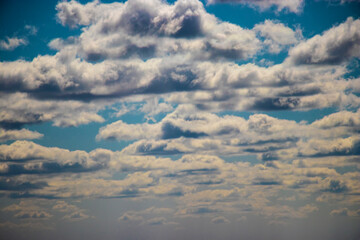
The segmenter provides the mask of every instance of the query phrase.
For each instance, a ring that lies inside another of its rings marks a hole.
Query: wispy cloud
[[[0,49],[3,50],[7,51],[11,51],[18,47],[22,45],[26,45],[28,44],[27,40],[23,38],[11,37],[6,37],[6,40],[0,40]]]

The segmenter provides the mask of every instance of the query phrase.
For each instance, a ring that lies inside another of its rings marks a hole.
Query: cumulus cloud
[[[3,211],[7,211],[16,212],[14,216],[15,218],[22,219],[48,219],[52,217],[52,215],[46,211],[42,210],[42,208],[31,201],[30,202],[26,201],[22,201],[18,204],[13,204],[6,207],[1,210]]]
[[[284,47],[294,45],[299,42],[299,41],[302,36],[300,29],[295,31],[290,28],[286,26],[282,23],[269,20],[265,20],[265,22],[260,24],[256,24],[253,29],[260,34],[261,37],[265,38],[264,43],[266,45],[269,47],[269,51],[273,53],[279,53]]]
[[[58,148],[47,148],[31,142],[25,141],[17,141],[9,145],[0,145],[0,158],[2,162],[2,170],[0,174],[4,176],[8,175],[33,174],[46,174],[66,172],[74,173],[79,172],[96,171],[106,167],[107,162],[97,162],[90,158],[86,152],[78,151],[71,152],[67,150]],[[16,162],[22,162],[20,164]]]
[[[88,219],[90,216],[82,212],[78,211],[77,212],[73,212],[69,214],[64,216],[64,219],[71,221],[80,221],[86,219]]]
[[[140,0],[132,0],[124,3],[102,4],[95,2],[82,5],[75,1],[67,2],[62,2],[57,5],[58,17],[62,24],[72,27],[79,25],[91,25],[90,29],[84,30],[78,39],[77,46],[72,45],[85,59],[92,60],[111,58],[125,58],[133,56],[138,56],[147,58],[155,55],[184,54],[191,52],[194,56],[199,58],[208,52],[208,57],[221,58],[246,58],[254,54],[258,48],[258,41],[252,32],[232,24],[218,21],[214,16],[207,13],[200,1],[190,1],[180,0],[171,5],[159,0],[146,1]],[[55,47],[59,45],[54,42],[50,45]],[[141,35],[141,42],[137,37]]]
[[[35,131],[31,131],[26,129],[16,130],[8,130],[0,128],[0,142],[5,142],[11,140],[31,139],[37,139],[43,137],[43,134],[41,134]]]
[[[305,40],[299,30],[278,21],[266,20],[249,29],[219,19],[207,12],[201,1],[179,0],[171,4],[161,0],[130,0],[126,2],[106,4],[96,1],[85,4],[72,0],[59,2],[56,8],[58,22],[64,26],[78,29],[73,37],[52,39],[47,46],[55,51],[55,55],[40,55],[31,60],[0,61],[0,141],[41,138],[43,134],[21,128],[25,125],[52,121],[54,126],[63,127],[76,126],[93,122],[105,122],[106,113],[101,116],[103,110],[113,111],[111,122],[101,127],[96,137],[98,141],[106,140],[129,141],[127,146],[118,151],[95,149],[89,152],[42,146],[29,141],[21,141],[0,145],[0,196],[20,202],[2,209],[16,221],[40,221],[57,218],[68,221],[78,221],[92,218],[91,213],[79,207],[81,199],[120,199],[137,209],[119,210],[119,222],[145,226],[175,224],[177,218],[207,218],[209,223],[230,223],[229,219],[245,220],[245,215],[253,213],[274,222],[305,218],[322,208],[320,204],[340,207],[329,214],[336,215],[358,216],[360,154],[359,77],[346,77],[349,72],[347,61],[358,56],[358,21],[351,18],[321,34]],[[310,123],[277,118],[260,112],[278,110],[310,110],[337,106],[339,111]],[[272,8],[298,13],[304,1],[245,1],[230,1],[255,6],[262,10]],[[279,53],[290,48],[289,56],[283,63],[259,66],[253,63],[268,53]],[[144,115],[143,122],[129,123],[123,115],[130,112]],[[149,202],[168,204],[166,208],[153,207],[139,211],[140,206],[148,206]],[[238,116],[229,111],[252,111],[247,118]],[[36,27],[26,26],[28,34],[36,34]],[[36,197],[36,204],[23,203]],[[231,2],[214,0],[207,3]],[[289,206],[281,203],[292,200]],[[40,199],[47,199],[44,205]]]
[[[55,126],[74,126],[105,120],[96,113],[119,100],[131,102],[131,97],[138,97],[138,101],[148,101],[140,111],[147,112],[147,120],[154,120],[154,115],[169,111],[175,105],[181,103],[191,104],[202,110],[220,111],[229,110],[304,110],[331,107],[357,107],[360,103],[356,79],[342,79],[347,70],[343,65],[323,65],[312,68],[292,64],[297,48],[314,40],[308,40],[293,48],[287,61],[270,67],[261,67],[251,63],[239,65],[233,62],[252,57],[264,46],[268,46],[268,50],[279,51],[287,46],[294,45],[300,39],[300,35],[282,23],[267,20],[250,31],[234,24],[221,21],[207,12],[200,1],[180,1],[170,4],[156,0],[148,1],[132,0],[124,3],[103,4],[99,2],[94,2],[83,5],[74,1],[58,3],[58,17],[63,24],[72,26],[85,25],[79,36],[72,36],[66,39],[54,39],[48,45],[58,51],[55,55],[41,55],[30,61],[20,60],[0,63],[0,85],[6,94],[2,95],[3,103],[14,102],[18,104],[6,104],[2,105],[1,126],[8,128],[19,127],[23,124],[53,121]],[[329,35],[340,35],[331,32],[342,31],[337,29],[352,26],[347,37],[356,36],[356,20],[350,20],[332,29],[319,38],[324,39]],[[164,102],[154,102],[152,94],[157,94]],[[256,32],[264,41],[256,37]]]
[[[96,12],[94,11],[96,7],[99,7],[99,1],[90,2],[84,5],[83,5],[78,2],[74,0],[72,0],[68,2],[64,1],[57,4],[56,9],[58,11],[57,16],[61,24],[71,26],[69,27],[74,28],[79,25],[88,25],[93,21],[96,16]]]
[[[356,112],[344,111],[340,111],[336,113],[334,113],[312,123],[312,125],[323,129],[329,129],[337,127],[347,127],[355,130],[359,128],[360,126],[360,110],[359,108]]]
[[[88,153],[79,151],[70,152],[64,149],[43,147],[29,142],[22,142],[18,141],[10,145],[1,145],[2,163],[11,163],[21,165],[27,168],[34,162],[41,163],[56,162],[61,164],[65,161],[81,164],[84,169],[89,169],[88,165],[105,163],[96,171],[63,171],[61,165],[49,174],[40,171],[34,172],[18,172],[14,174],[0,177],[0,192],[11,198],[20,198],[24,200],[28,198],[63,199],[52,202],[50,210],[44,211],[41,206],[34,204],[15,204],[7,207],[6,211],[15,211],[14,218],[34,218],[39,220],[60,215],[63,220],[74,221],[91,218],[88,212],[64,199],[103,198],[118,198],[135,199],[139,201],[147,201],[151,199],[166,199],[176,202],[176,209],[152,207],[144,210],[130,211],[122,214],[118,221],[125,222],[136,222],[143,225],[176,224],[171,219],[176,216],[181,218],[206,216],[215,223],[228,222],[222,218],[218,218],[219,214],[230,214],[246,212],[254,212],[263,216],[270,220],[281,220],[287,218],[304,218],[308,215],[318,210],[317,206],[310,203],[301,207],[285,207],[273,206],[270,200],[281,193],[292,194],[309,200],[314,196],[324,194],[349,198],[345,201],[351,206],[351,198],[360,192],[357,172],[339,173],[334,168],[350,165],[344,157],[331,165],[327,165],[327,160],[322,158],[304,159],[303,162],[286,160],[261,163],[256,162],[252,163],[251,160],[230,162],[213,155],[197,155],[193,154],[181,156],[176,159],[148,156],[130,156],[123,153],[102,149],[97,149]],[[261,128],[258,123],[253,126],[266,135],[272,127]],[[111,179],[114,174],[120,174],[125,177],[119,179]]]
[[[359,58],[360,46],[360,20],[358,19],[354,20],[351,16],[345,22],[326,31],[321,35],[317,35],[303,42],[291,49],[290,48],[288,61],[296,65],[305,65],[303,64],[312,65],[340,64],[354,57]]]
[[[94,103],[87,103],[76,101],[63,101],[47,100],[43,101],[38,99],[34,99],[25,93],[15,93],[13,94],[5,94],[2,96],[2,100],[0,104],[1,111],[0,116],[0,126],[6,129],[11,129],[18,128],[25,124],[31,124],[44,122],[52,120],[54,125],[62,127],[75,126],[92,122],[102,122],[105,120],[95,112],[99,111],[105,105],[100,102]]]
[[[356,123],[358,112],[351,112],[335,113],[309,124],[274,118],[264,114],[252,114],[247,120],[241,117],[226,115],[222,117],[205,111],[200,111],[188,106],[179,106],[175,111],[169,114],[157,123],[127,124],[120,120],[101,128],[97,136],[98,140],[102,139],[123,141],[138,140],[123,149],[123,153],[132,154],[157,155],[158,154],[199,153],[226,155],[237,154],[258,154],[262,160],[268,161],[298,157],[313,157],[358,155],[359,138]],[[327,131],[330,126],[332,131]],[[348,137],[349,133],[353,137]]]

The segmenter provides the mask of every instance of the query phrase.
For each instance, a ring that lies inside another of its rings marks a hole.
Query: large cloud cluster
[[[25,200],[2,209],[6,214],[14,213],[13,217],[19,221],[49,219],[60,213],[63,220],[76,221],[92,218],[89,213],[67,201],[72,199],[111,198],[142,201],[160,199],[174,204],[174,208],[150,208],[140,211],[127,211],[118,216],[118,221],[143,225],[174,225],[181,219],[189,217],[208,216],[212,224],[227,224],[231,222],[231,214],[242,214],[241,222],[250,211],[277,223],[290,218],[300,219],[321,209],[320,204],[327,204],[330,215],[358,216],[360,153],[360,79],[355,75],[348,77],[352,70],[348,62],[359,58],[360,20],[351,18],[309,39],[303,37],[299,27],[293,28],[278,21],[266,20],[249,29],[219,19],[207,12],[202,2],[195,0],[178,0],[172,4],[158,0],[130,0],[124,3],[106,4],[96,1],[85,4],[73,0],[59,2],[56,7],[58,22],[65,27],[78,28],[78,35],[53,39],[47,45],[56,52],[52,55],[40,55],[31,60],[0,61],[0,141],[6,143],[0,146],[0,197]],[[88,152],[41,146],[25,139],[40,139],[44,134],[21,128],[27,125],[51,121],[55,127],[72,127],[93,122],[104,123],[108,114],[99,114],[103,109],[116,109],[115,117],[120,117],[132,110],[145,114],[146,122],[132,123],[117,119],[100,128],[96,139],[124,141],[129,144],[120,151],[97,149]],[[338,111],[313,122],[300,122],[272,117],[265,111],[282,110],[304,111],[325,108]],[[209,0],[207,4],[224,3],[248,4],[264,9],[273,8],[299,13],[304,1],[223,1]],[[288,55],[282,63],[266,64],[266,56],[286,51]],[[32,202],[28,198],[51,200],[51,212]],[[241,117],[231,111],[251,111],[248,117]],[[4,48],[13,48],[8,44],[0,42]],[[12,45],[25,44],[18,41]]]
[[[119,221],[129,222],[139,221],[143,224],[155,223],[154,217],[161,218],[167,216],[160,222],[169,223],[186,217],[207,216],[214,218],[220,214],[238,214],[245,211],[262,215],[270,220],[284,220],[290,218],[304,218],[310,213],[318,210],[317,203],[335,204],[333,215],[337,213],[339,205],[354,213],[354,204],[360,191],[358,184],[359,172],[339,172],[335,169],[352,166],[359,167],[359,162],[352,156],[337,157],[334,161],[331,156],[312,158],[304,157],[290,161],[276,161],[261,163],[251,163],[251,161],[228,161],[212,155],[184,155],[175,160],[168,158],[145,156],[131,156],[121,152],[115,152],[103,149],[97,149],[89,153],[80,151],[70,151],[57,148],[48,148],[25,141],[19,141],[9,145],[1,145],[1,162],[0,193],[12,198],[24,198],[60,199],[107,198],[134,199],[138,201],[148,201],[153,198],[176,202],[176,209],[149,209],[144,212],[125,212]],[[23,205],[8,206],[4,211],[17,211],[15,218],[49,218],[53,215],[47,209]],[[70,206],[65,201],[58,201],[52,209],[69,214],[65,218],[69,220],[86,219],[88,215],[83,211]],[[308,205],[292,207],[290,202],[300,199]],[[284,194],[294,196],[295,199],[282,200]],[[110,178],[114,173],[125,176],[119,179]],[[315,196],[317,201],[312,201]]]
[[[96,1],[83,5],[75,1],[61,2],[57,5],[59,23],[75,28],[81,26],[80,36],[72,36],[65,39],[53,39],[48,45],[57,51],[55,55],[40,55],[31,61],[20,60],[0,63],[0,85],[3,93],[1,97],[4,103],[10,99],[14,104],[2,106],[2,125],[52,121],[59,126],[76,126],[94,121],[101,122],[101,117],[96,115],[97,111],[119,100],[130,101],[133,96],[141,98],[151,94],[157,94],[173,104],[190,103],[201,109],[208,109],[212,111],[237,110],[274,110],[311,109],[331,107],[359,107],[358,87],[359,79],[343,79],[348,70],[344,64],[338,65],[358,56],[359,21],[349,18],[346,22],[308,40],[302,38],[300,30],[294,30],[282,23],[268,20],[257,25],[252,29],[244,29],[237,25],[222,21],[207,12],[201,2],[181,0],[171,4],[156,0],[147,1],[131,0],[125,3],[102,4]],[[288,58],[282,63],[267,67],[263,67],[250,63],[240,65],[239,61],[259,58],[266,51],[275,52],[290,48]],[[36,109],[25,111],[19,109],[20,101],[32,102]],[[77,114],[70,117],[65,109],[76,109]]]
[[[222,117],[206,112],[200,112],[188,107],[183,106],[177,108],[174,112],[169,114],[158,123],[128,124],[120,120],[101,128],[97,137],[98,139],[119,140],[139,140],[124,148],[123,152],[130,154],[142,154],[149,155],[183,153],[201,153],[222,155],[243,154],[258,154],[262,160],[291,159],[301,156],[313,157],[317,156],[358,155],[359,151],[360,137],[358,133],[360,114],[360,109],[356,112],[343,111],[329,115],[311,124],[303,123],[287,120],[277,119],[264,114],[255,114],[250,116],[248,120],[241,117],[226,115]]]

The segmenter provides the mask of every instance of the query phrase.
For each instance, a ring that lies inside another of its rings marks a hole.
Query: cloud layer
[[[359,79],[355,78],[347,79],[343,77],[349,70],[342,64],[358,56],[359,21],[349,17],[345,22],[309,39],[303,39],[300,29],[293,29],[280,22],[268,20],[258,24],[252,29],[246,29],[234,24],[222,21],[207,12],[201,2],[181,0],[171,4],[156,0],[148,1],[132,0],[125,3],[102,4],[96,1],[83,5],[75,1],[62,2],[57,5],[57,16],[60,23],[71,28],[82,27],[78,36],[71,36],[66,39],[53,39],[48,45],[56,51],[56,55],[40,55],[31,61],[20,60],[0,63],[0,85],[4,93],[1,97],[4,103],[10,100],[16,104],[2,106],[2,125],[18,125],[52,120],[56,126],[75,126],[86,123],[104,121],[96,112],[118,101],[131,101],[132,97],[145,99],[149,95],[156,94],[172,104],[186,103],[192,104],[199,109],[207,109],[212,111],[241,110],[305,110],[332,107],[359,107],[358,87]],[[260,58],[265,53],[276,53],[290,48],[289,55],[283,63],[265,67],[253,63],[237,64],[237,62]],[[23,110],[24,103],[32,103],[30,111]],[[65,109],[78,113],[70,116]]]
[[[121,3],[102,3],[96,0],[85,4],[72,0],[58,2],[55,8],[58,27],[70,28],[67,36],[60,36],[47,42],[48,54],[38,55],[32,59],[23,58],[0,62],[0,183],[1,212],[0,229],[41,229],[54,230],[59,225],[80,226],[80,220],[91,224],[96,214],[87,209],[99,203],[106,205],[98,208],[97,216],[112,216],[111,224],[118,224],[116,228],[157,229],[179,229],[203,221],[214,231],[232,226],[249,226],[259,219],[272,227],[293,222],[308,221],[315,213],[325,218],[345,217],[349,221],[358,221],[360,196],[359,178],[360,160],[360,79],[357,71],[360,55],[360,20],[349,17],[308,39],[301,26],[283,22],[285,18],[265,19],[248,28],[223,20],[207,11],[220,3],[247,5],[260,12],[275,10],[276,14],[301,14],[305,2],[301,0],[277,1],[254,1],[240,0],[218,1],[178,0],[171,3],[160,0],[131,0]],[[81,126],[88,135],[73,137],[84,145],[89,142],[89,151],[71,150],[54,146],[52,140],[44,143],[41,137],[52,137],[51,133],[41,131],[44,122],[52,122],[51,128],[63,127],[65,132]],[[0,39],[0,49],[10,51],[22,45],[32,46],[25,36]],[[28,35],[36,35],[38,27],[25,25]],[[117,151],[97,147],[111,145],[115,150],[119,141]],[[123,239],[142,239],[124,235]]]

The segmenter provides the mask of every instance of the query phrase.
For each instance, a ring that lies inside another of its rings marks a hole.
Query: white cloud
[[[0,142],[3,142],[11,140],[31,139],[37,139],[43,137],[43,134],[39,133],[35,131],[31,131],[27,129],[15,130],[8,130],[0,128]]]
[[[88,4],[83,5],[78,2],[74,0],[72,0],[68,2],[64,1],[57,4],[56,9],[58,11],[57,16],[62,25],[68,25],[72,28],[74,28],[79,25],[88,25],[92,22],[98,13],[99,15],[102,9],[98,9],[101,10],[98,12],[94,10],[99,7],[99,1],[95,1],[87,3]]]
[[[18,127],[30,123],[36,123],[48,121],[54,121],[53,125],[62,127],[75,126],[92,122],[102,122],[105,120],[99,115],[97,113],[105,104],[101,102],[86,103],[78,101],[69,101],[45,100],[35,99],[24,93],[15,93],[11,94],[5,94],[2,96],[2,100],[0,104],[1,111],[0,116],[0,124],[6,128]]]
[[[16,212],[14,216],[15,218],[22,219],[30,219],[34,220],[38,219],[41,220],[46,219],[44,220],[51,218],[52,216],[51,214],[45,211],[39,206],[32,201],[22,201],[18,204],[13,204],[6,207],[1,210],[3,211],[7,211]]]
[[[358,184],[359,172],[338,173],[335,169],[347,165],[346,158],[338,159],[336,164],[327,158],[299,158],[304,162],[286,160],[261,163],[237,161],[229,162],[212,155],[185,155],[176,159],[147,156],[130,156],[123,153],[102,149],[97,149],[89,153],[77,151],[71,152],[64,149],[42,147],[28,142],[17,142],[10,145],[2,145],[0,151],[5,154],[1,158],[7,163],[18,160],[17,164],[28,168],[29,163],[36,161],[45,164],[65,161],[80,164],[84,166],[90,163],[107,163],[101,171],[91,173],[86,171],[74,172],[57,171],[47,175],[40,172],[0,177],[0,192],[15,197],[60,198],[65,200],[51,201],[25,202],[8,206],[4,211],[14,211],[14,218],[34,218],[38,220],[51,217],[72,221],[87,219],[91,217],[89,213],[64,199],[103,198],[123,198],[140,202],[152,199],[165,199],[176,204],[174,207],[164,208],[153,207],[142,210],[124,212],[118,221],[130,223],[134,221],[140,224],[175,224],[171,218],[205,217],[216,222],[227,222],[224,218],[216,218],[221,214],[228,216],[256,213],[271,221],[292,218],[303,218],[319,210],[311,199],[325,193],[329,198],[322,197],[322,205],[329,201],[344,204],[352,209],[357,202],[353,197],[360,192]],[[278,197],[296,195],[296,199],[302,199],[308,202],[303,206],[287,206],[273,205],[272,198]],[[255,124],[257,129],[264,135],[271,131],[272,126],[265,124]],[[120,179],[112,179],[113,174],[124,176]],[[334,165],[326,165],[329,161]]]
[[[251,114],[248,120],[240,117],[227,115],[222,117],[187,106],[179,106],[175,111],[169,114],[157,123],[128,124],[119,120],[100,129],[96,139],[119,140],[139,140],[124,148],[123,152],[129,154],[140,154],[149,155],[187,153],[196,153],[226,155],[257,153],[265,161],[277,159],[292,159],[299,156],[305,157],[326,156],[335,156],[358,155],[357,149],[359,142],[359,136],[357,132],[356,121],[358,112],[354,113],[350,112],[335,113],[318,120],[311,124],[303,123],[287,120],[277,119],[264,114]],[[333,131],[327,131],[330,126]]]
[[[222,216],[218,216],[220,217],[216,217],[211,220],[212,223],[217,224],[226,223],[230,223],[230,221],[226,218]]]
[[[303,42],[291,49],[290,48],[288,61],[296,65],[309,64],[332,64],[334,65],[343,63],[345,61],[355,57],[359,58],[360,46],[360,20],[358,19],[354,20],[351,16],[345,22],[326,31],[321,35],[317,35]]]
[[[335,209],[330,212],[330,215],[333,216],[344,216],[359,217],[360,215],[360,209],[356,210],[353,211],[348,209],[349,208],[341,208],[339,209]]]
[[[140,0],[130,0],[125,3],[101,4],[95,2],[82,5],[74,1],[59,3],[57,9],[62,23],[73,27],[77,25],[90,25],[89,29],[83,29],[83,33],[79,37],[76,44],[70,44],[68,48],[75,50],[79,55],[88,60],[93,61],[105,59],[113,59],[135,57],[147,58],[157,56],[180,55],[187,58],[204,59],[243,59],[254,55],[259,48],[259,42],[253,32],[230,23],[222,22],[206,12],[201,2],[180,0],[171,5],[159,0],[144,1]],[[57,44],[53,41],[52,46],[59,49],[59,39]]]
[[[256,24],[253,29],[260,34],[260,36],[265,38],[264,44],[268,46],[270,53],[279,53],[284,47],[293,45],[297,44],[302,37],[301,31],[298,28],[296,31],[286,26],[282,23],[269,20],[265,20],[265,22],[260,24]]]
[[[2,175],[39,174],[44,174],[66,172],[74,173],[78,172],[97,171],[107,167],[107,162],[95,161],[85,152],[81,151],[77,151],[71,152],[67,150],[58,148],[49,148],[27,141],[17,141],[9,145],[0,145],[0,157],[1,161],[6,161],[7,168],[1,173]],[[16,164],[17,161],[23,162],[20,164]]]
[[[148,113],[147,118],[152,119],[160,111],[169,111],[172,105],[184,103],[195,105],[198,109],[214,111],[235,110],[305,110],[332,107],[359,107],[360,98],[353,93],[357,91],[358,79],[342,79],[347,70],[345,65],[323,65],[310,68],[303,66],[290,64],[295,55],[296,49],[315,40],[308,40],[293,48],[287,61],[270,67],[261,67],[251,63],[239,65],[232,62],[253,56],[260,50],[262,45],[267,45],[274,50],[296,43],[299,39],[295,32],[281,23],[266,21],[250,31],[234,24],[223,22],[206,12],[201,2],[179,1],[172,5],[154,0],[145,2],[143,7],[135,0],[122,4],[104,4],[96,2],[82,5],[74,1],[59,3],[58,11],[64,24],[89,24],[81,32],[80,36],[73,36],[66,39],[54,39],[49,45],[58,51],[54,56],[39,56],[30,61],[20,60],[0,63],[0,86],[5,90],[18,93],[2,95],[2,102],[14,102],[18,104],[3,104],[1,117],[2,125],[32,123],[47,121],[53,121],[55,126],[74,126],[105,120],[96,112],[119,101],[131,102],[133,97],[138,97],[137,101],[147,101],[142,110]],[[348,19],[346,23],[328,30],[329,34],[346,25],[353,26],[348,37],[355,36],[357,20]],[[188,29],[187,21],[194,21],[200,24],[194,29]],[[154,93],[164,100],[155,108]],[[266,39],[262,44],[256,37],[255,30]],[[130,16],[140,21],[127,21]],[[185,36],[176,36],[178,30]],[[147,16],[142,22],[139,16]],[[159,7],[146,8],[155,4]],[[327,38],[327,32],[320,39]],[[68,10],[73,8],[82,10]],[[146,20],[152,24],[145,24]]]
[[[6,37],[6,40],[0,40],[0,49],[3,50],[9,51],[13,50],[18,47],[22,45],[27,45],[28,43],[26,39],[14,37],[10,38],[11,37]]]
[[[29,35],[36,35],[38,31],[38,28],[36,26],[30,25],[25,25],[25,27],[24,27],[28,32]]]

